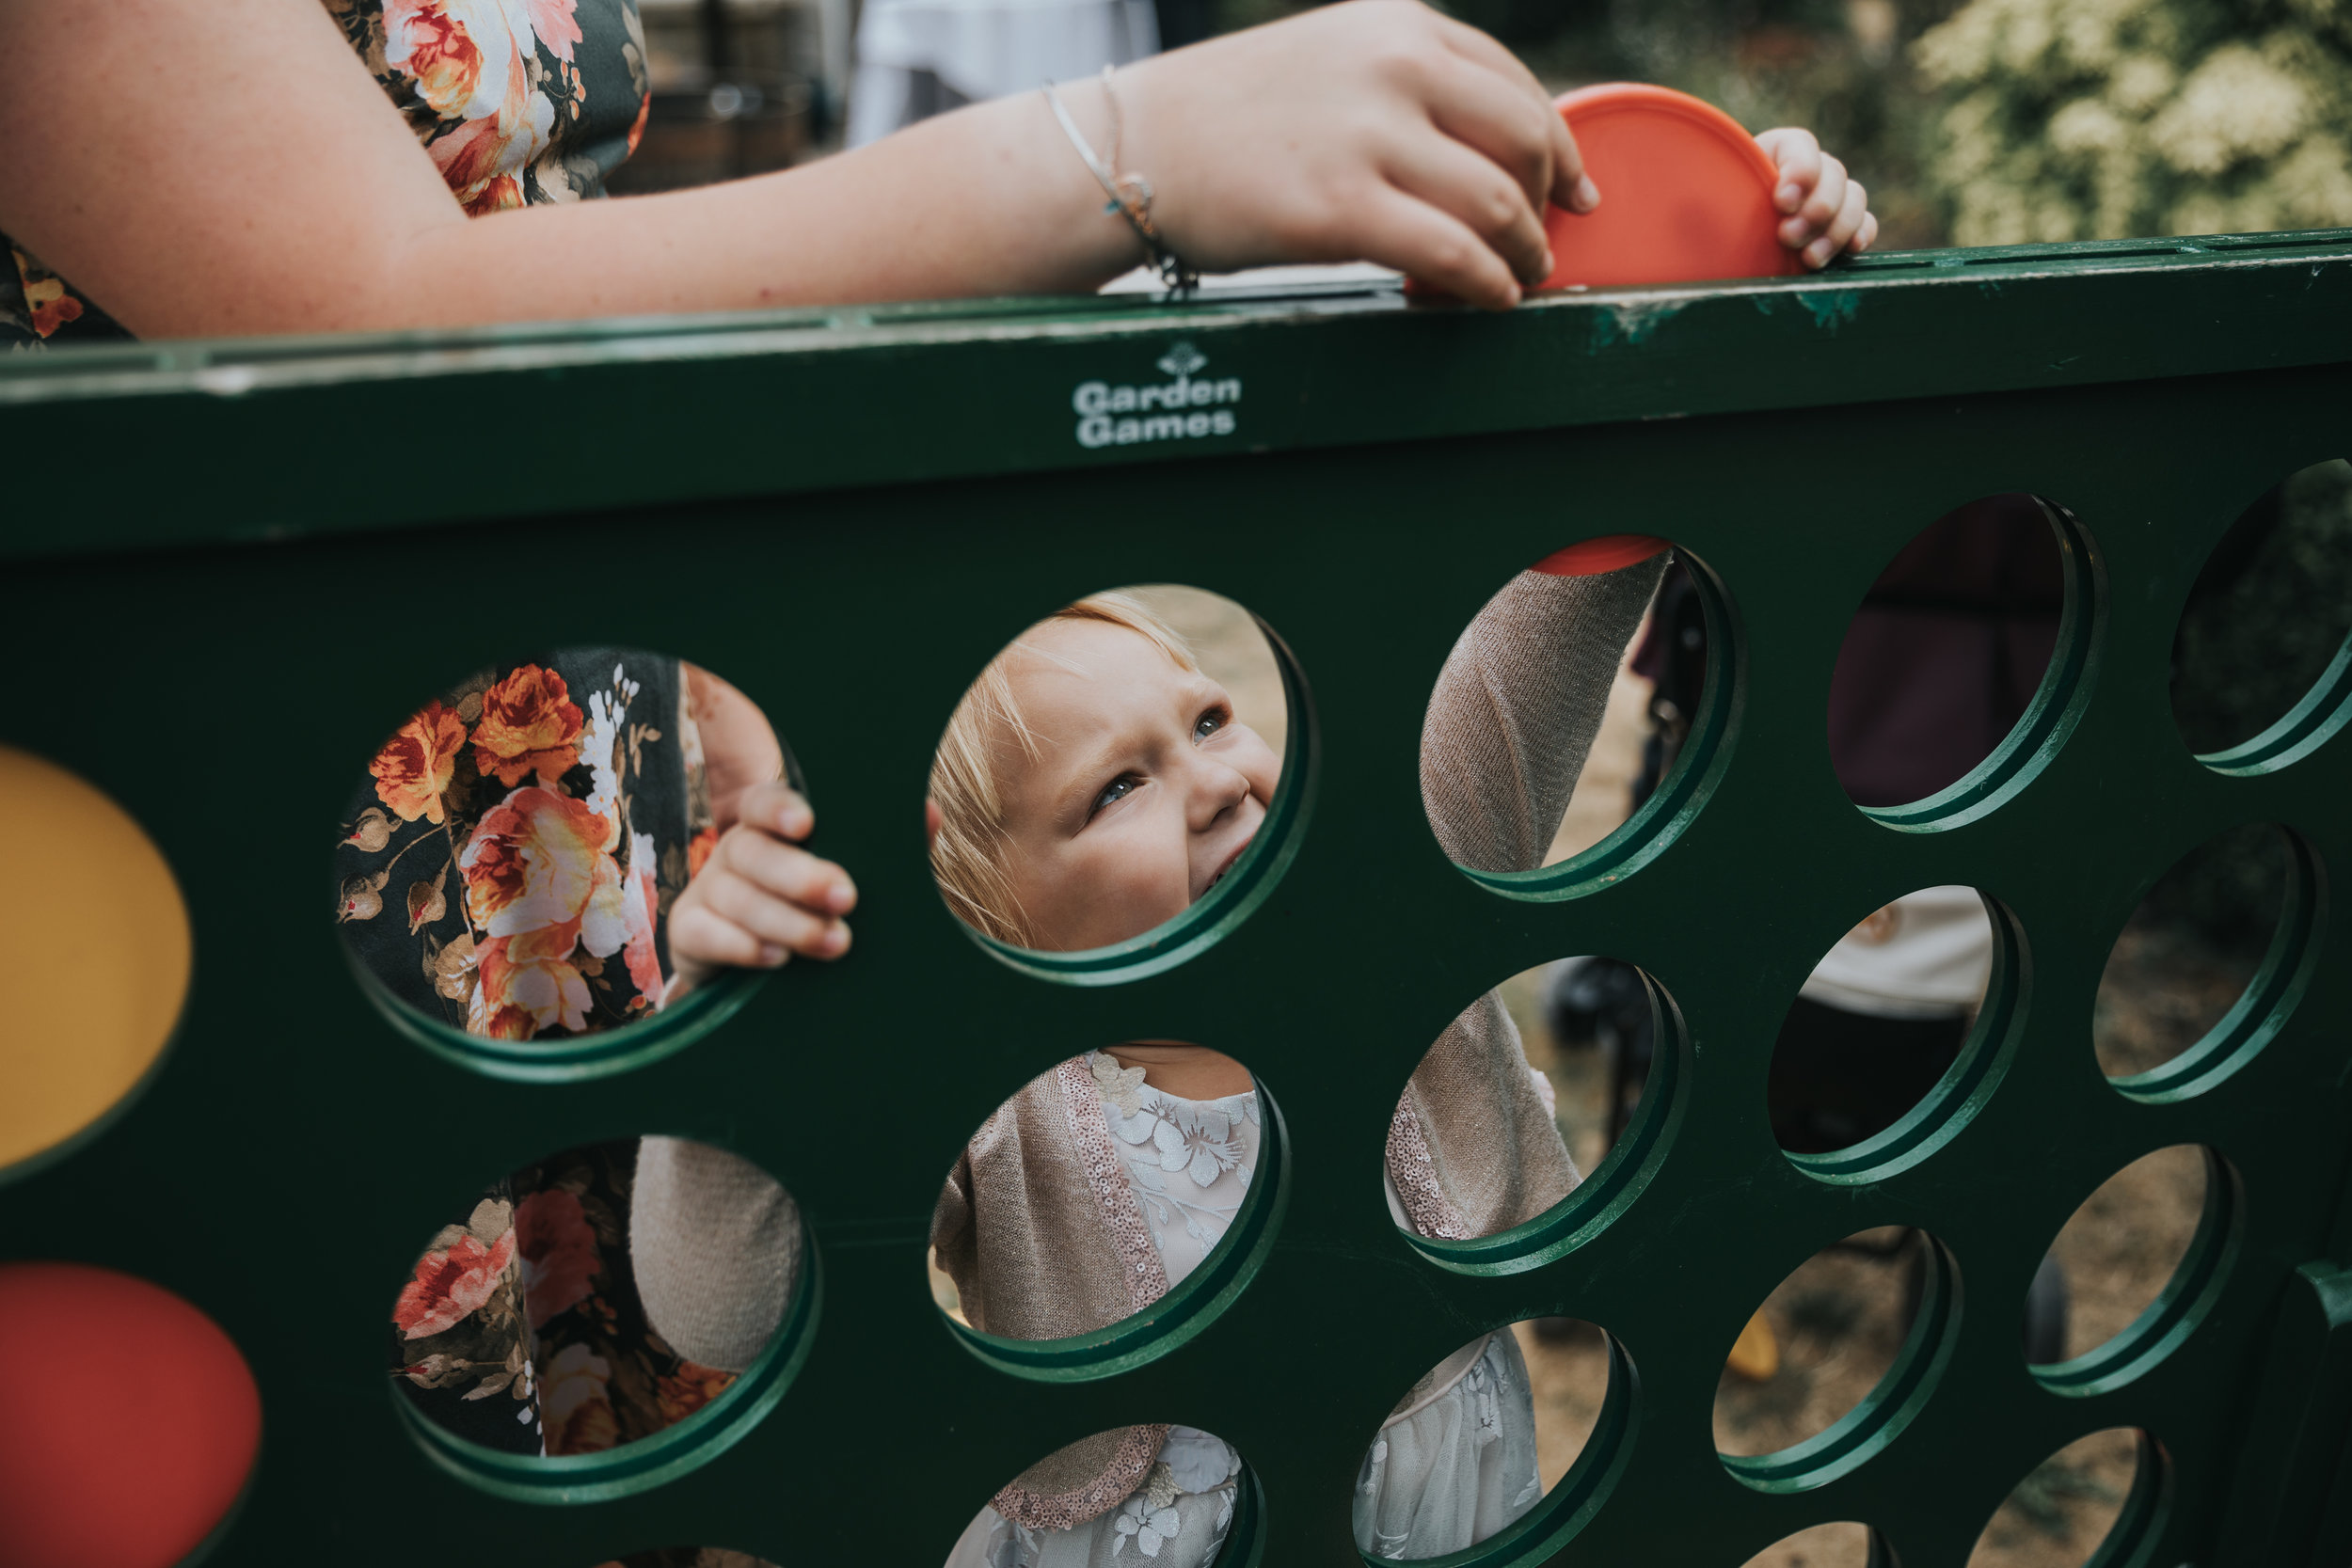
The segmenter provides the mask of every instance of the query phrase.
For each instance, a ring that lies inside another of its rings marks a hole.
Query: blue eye
[[[1131,794],[1136,786],[1136,781],[1131,776],[1121,776],[1105,786],[1095,800],[1089,812],[1089,817]]]
[[[1198,743],[1225,727],[1229,721],[1227,715],[1220,710],[1213,710],[1203,714],[1196,723],[1193,738]]]

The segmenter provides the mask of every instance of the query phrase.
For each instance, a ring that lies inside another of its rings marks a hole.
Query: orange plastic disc
[[[258,1455],[262,1404],[251,1370],[232,1341],[210,1318],[179,1296],[131,1275],[87,1265],[44,1262],[0,1265],[0,1568],[172,1568],[205,1542],[233,1508]]]
[[[1789,275],[1803,271],[1800,256],[1778,242],[1779,213],[1772,200],[1780,177],[1770,156],[1736,120],[1702,100],[1660,86],[1623,83],[1598,85],[1565,94],[1554,102],[1578,141],[1589,174],[1603,194],[1600,207],[1581,216],[1552,205],[1545,217],[1556,267],[1538,288],[1624,286]],[[1418,297],[1442,292],[1410,277],[1406,292]]]
[[[1593,214],[1579,215],[1554,206],[1546,216],[1556,268],[1541,287],[1633,285],[1788,275],[1802,271],[1800,257],[1777,240],[1776,166],[1751,135],[1721,109],[1689,95],[1645,84],[1606,84],[1566,93],[1556,101],[1604,198]]]
[[[1671,541],[1662,538],[1632,534],[1617,534],[1590,539],[1556,551],[1535,563],[1532,569],[1539,574],[1567,577],[1603,575],[1651,558],[1671,547]]]

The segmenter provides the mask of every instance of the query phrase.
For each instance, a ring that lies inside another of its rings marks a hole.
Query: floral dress
[[[1222,1240],[1238,1212],[1252,1179],[1260,1140],[1260,1106],[1255,1091],[1211,1101],[1181,1100],[1145,1084],[1143,1068],[1121,1068],[1112,1056],[1090,1052],[1084,1058],[1102,1096],[1104,1118],[1118,1146],[1123,1170],[1173,1288],[1198,1267]],[[1116,1509],[1070,1529],[1032,1529],[984,1507],[966,1528],[949,1556],[947,1568],[1098,1568],[1150,1560],[1155,1568],[1204,1568],[1214,1563],[1231,1528],[1242,1460],[1232,1447],[1209,1433],[1172,1425],[1146,1481]]]
[[[481,1198],[464,1224],[445,1227],[419,1259],[391,1313],[391,1370],[413,1408],[453,1434],[508,1452],[552,1456],[601,1451],[657,1433],[699,1410],[733,1384],[736,1374],[687,1361],[664,1342],[649,1323],[630,1269],[628,1223],[640,1141],[631,1139],[569,1150],[517,1172]]]
[[[468,214],[603,196],[605,178],[635,150],[651,106],[644,41],[636,0],[321,0],[430,155]],[[0,235],[8,261],[0,266],[0,346],[15,349],[130,337],[107,313],[20,245]]]
[[[484,671],[416,711],[371,759],[335,847],[335,913],[356,965],[388,1003],[470,1033],[517,1040],[561,1037],[638,1021],[661,1008],[667,990],[667,909],[715,844],[685,668],[675,659],[622,648],[585,646]],[[566,1151],[508,1175],[430,1240],[392,1308],[392,1368],[413,1406],[451,1433],[505,1451],[552,1455],[597,1451],[655,1433],[703,1407],[734,1375],[683,1359],[652,1329],[631,1276],[628,1242],[638,1139]]]
[[[468,1032],[514,1041],[581,1034],[659,1011],[667,992],[666,911],[717,840],[702,782],[700,747],[678,660],[634,650],[580,647],[482,673],[417,710],[371,759],[335,847],[335,916],[358,968],[394,1004]]]

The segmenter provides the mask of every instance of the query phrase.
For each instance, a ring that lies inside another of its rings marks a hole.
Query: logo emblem
[[[1183,378],[1195,374],[1208,363],[1206,356],[1202,355],[1187,341],[1180,341],[1171,346],[1170,350],[1156,362],[1157,368],[1169,376]]]

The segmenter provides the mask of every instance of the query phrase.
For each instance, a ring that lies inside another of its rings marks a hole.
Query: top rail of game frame
[[[1176,304],[1136,294],[630,319],[436,332],[133,344],[0,358],[0,396],[17,461],[0,536],[0,560],[189,546],[1200,456],[2191,375],[2352,360],[2352,230],[1877,254],[1813,277],[1564,293],[1501,316],[1407,305],[1392,281],[1228,292]],[[535,446],[570,420],[601,445],[596,465],[536,463]],[[465,465],[464,484],[405,482],[403,451],[421,442]]]

